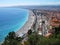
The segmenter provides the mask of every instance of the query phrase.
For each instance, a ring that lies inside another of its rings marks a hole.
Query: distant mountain
[[[49,5],[51,6],[15,6],[13,7],[20,8],[31,9],[60,9],[60,5],[51,5],[53,6]]]

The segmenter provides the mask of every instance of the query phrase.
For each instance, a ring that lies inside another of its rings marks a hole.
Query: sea
[[[10,7],[6,8],[7,7],[3,8],[0,8],[0,42],[4,41],[4,39],[8,34],[10,32],[15,31],[15,32],[19,30],[26,22],[28,18],[28,10],[27,9],[15,8],[10,8],[12,7],[8,8]]]

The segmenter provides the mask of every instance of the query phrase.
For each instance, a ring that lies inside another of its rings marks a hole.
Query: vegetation
[[[15,32],[10,32],[6,37],[2,45],[20,45],[21,43],[19,42],[23,40],[22,39],[21,37],[16,37],[16,36]]]
[[[50,36],[49,38],[45,38],[45,37],[39,35],[35,32],[28,36],[28,40],[23,43],[26,45],[60,45],[60,27],[55,27],[54,30],[55,28],[55,33]]]
[[[55,33],[53,34],[48,38],[38,35],[38,33],[36,32],[32,32],[30,29],[27,34],[29,35],[27,36],[28,38],[24,43],[24,45],[60,45],[60,27],[55,27],[54,30],[55,28]],[[5,40],[2,45],[21,45],[21,41],[24,40],[20,37],[16,37],[15,32],[10,32],[5,39]]]
[[[28,30],[27,34],[28,32],[28,35],[30,35],[32,34],[32,30],[30,30],[32,29]]]

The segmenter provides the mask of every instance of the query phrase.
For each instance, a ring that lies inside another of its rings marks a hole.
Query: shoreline
[[[26,22],[16,33],[17,36],[22,36],[27,33],[29,29],[31,29],[32,26],[35,21],[35,17],[33,12],[30,10],[29,9],[29,13],[28,18]]]

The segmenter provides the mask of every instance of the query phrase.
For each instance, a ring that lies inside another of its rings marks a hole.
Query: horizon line
[[[21,6],[59,6],[60,4],[55,4],[53,5],[0,5],[0,7],[10,7]]]

